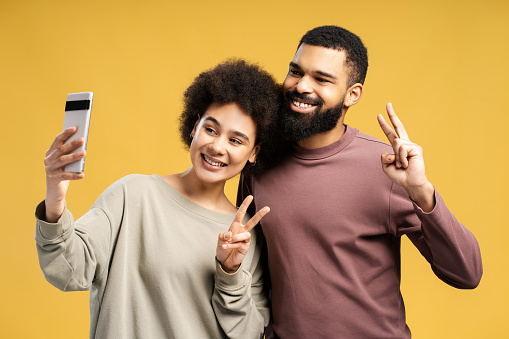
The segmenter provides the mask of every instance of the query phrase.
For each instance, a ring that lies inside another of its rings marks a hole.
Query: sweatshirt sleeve
[[[268,324],[270,317],[268,294],[264,281],[266,261],[263,235],[255,229],[251,232],[256,234],[256,241],[250,243],[254,248],[252,259],[246,257],[236,273],[230,274],[226,273],[222,268],[219,262],[216,261],[216,273],[214,291],[212,299],[212,304],[218,320],[223,330],[228,338],[263,338],[264,329]]]
[[[104,277],[107,277],[111,251],[125,214],[127,201],[127,183],[132,178],[128,176],[112,184],[102,193],[88,212],[75,221],[70,211],[66,208],[57,223],[45,223],[45,202],[40,203],[36,209],[36,232],[35,237],[40,266],[48,282],[63,291],[89,290],[93,283]]]
[[[435,274],[444,282],[454,287],[464,289],[473,289],[479,284],[483,271],[480,249],[475,237],[466,227],[461,224],[447,208],[441,196],[435,190],[435,208],[429,213],[424,212],[412,201],[413,209],[409,212],[416,217],[417,226],[399,229],[400,233],[405,233],[430,264]],[[394,198],[391,204],[391,210],[398,204]]]
[[[250,251],[237,271],[231,275],[225,272],[216,259],[216,271],[214,291],[212,299],[212,304],[218,320],[223,330],[228,338],[263,338],[264,329],[268,324],[270,317],[268,290],[264,280],[267,270],[265,241],[259,225],[252,230]],[[246,179],[242,174],[239,185],[238,200],[238,206],[247,195],[251,194]],[[248,213],[253,216],[254,206],[250,206]]]
[[[111,234],[109,220],[101,209],[93,208],[75,223],[71,213],[67,208],[56,223],[48,223],[44,221],[45,213],[45,202],[43,201],[36,207],[36,232],[35,239],[40,266],[46,279],[53,285],[63,291],[89,290],[93,282],[107,267]]]

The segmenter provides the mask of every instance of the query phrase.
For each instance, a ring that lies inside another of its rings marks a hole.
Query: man
[[[411,142],[402,124],[395,114],[391,104],[387,104],[387,112],[394,131],[380,114],[378,120],[390,143],[386,144],[343,123],[346,111],[360,100],[368,64],[366,49],[358,36],[340,27],[326,26],[313,29],[303,36],[284,82],[285,108],[282,114],[282,130],[294,143],[280,165],[260,176],[242,176],[239,185],[239,202],[251,193],[254,197],[251,213],[267,205],[272,210],[260,223],[267,241],[268,259],[272,288],[272,335],[277,338],[410,338],[410,331],[405,321],[405,311],[400,289],[400,237],[406,234],[430,264],[436,275],[445,282],[457,288],[476,288],[483,273],[479,247],[473,235],[454,218],[433,186],[426,178],[421,147]]]

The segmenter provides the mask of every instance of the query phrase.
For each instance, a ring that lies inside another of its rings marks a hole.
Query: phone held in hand
[[[78,130],[66,141],[69,142],[84,136],[85,142],[83,145],[72,152],[73,153],[78,152],[82,150],[86,150],[87,145],[93,97],[93,92],[82,92],[78,93],[68,93],[65,109],[65,114],[63,131],[71,127],[76,126]],[[85,160],[84,158],[69,164],[65,166],[65,172],[74,172],[78,173],[84,171],[84,166]]]

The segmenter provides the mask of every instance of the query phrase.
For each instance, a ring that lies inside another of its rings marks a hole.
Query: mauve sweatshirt
[[[280,338],[410,338],[411,334],[405,320],[405,310],[400,288],[400,237],[406,234],[430,264],[436,275],[445,282],[457,288],[476,288],[482,275],[482,264],[479,246],[473,234],[458,222],[445,205],[440,195],[435,192],[436,206],[430,213],[425,213],[411,201],[403,188],[394,184],[382,171],[380,157],[383,152],[394,153],[389,145],[348,126],[345,133],[337,142],[322,148],[310,149],[295,147],[279,166],[257,177],[242,176],[239,185],[239,201],[249,194],[254,194],[251,213],[267,205],[272,211],[260,222],[267,244],[272,290],[272,312],[271,327]]]

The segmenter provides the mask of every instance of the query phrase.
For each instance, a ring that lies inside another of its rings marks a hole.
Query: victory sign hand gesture
[[[267,206],[258,211],[244,226],[242,222],[249,206],[253,199],[251,195],[246,197],[238,210],[235,218],[228,231],[219,234],[216,252],[216,258],[221,264],[224,271],[228,273],[232,273],[236,272],[249,249],[251,237],[250,231],[265,215],[269,213],[270,209]]]
[[[434,187],[428,180],[425,174],[425,168],[422,147],[410,141],[407,133],[403,125],[395,113],[391,103],[386,105],[387,113],[394,130],[391,127],[379,113],[378,117],[378,121],[393,148],[394,153],[390,154],[386,152],[382,154],[381,159],[384,173],[395,183],[403,187],[407,192],[412,200],[423,210],[428,212],[432,210],[435,204],[434,197]]]

